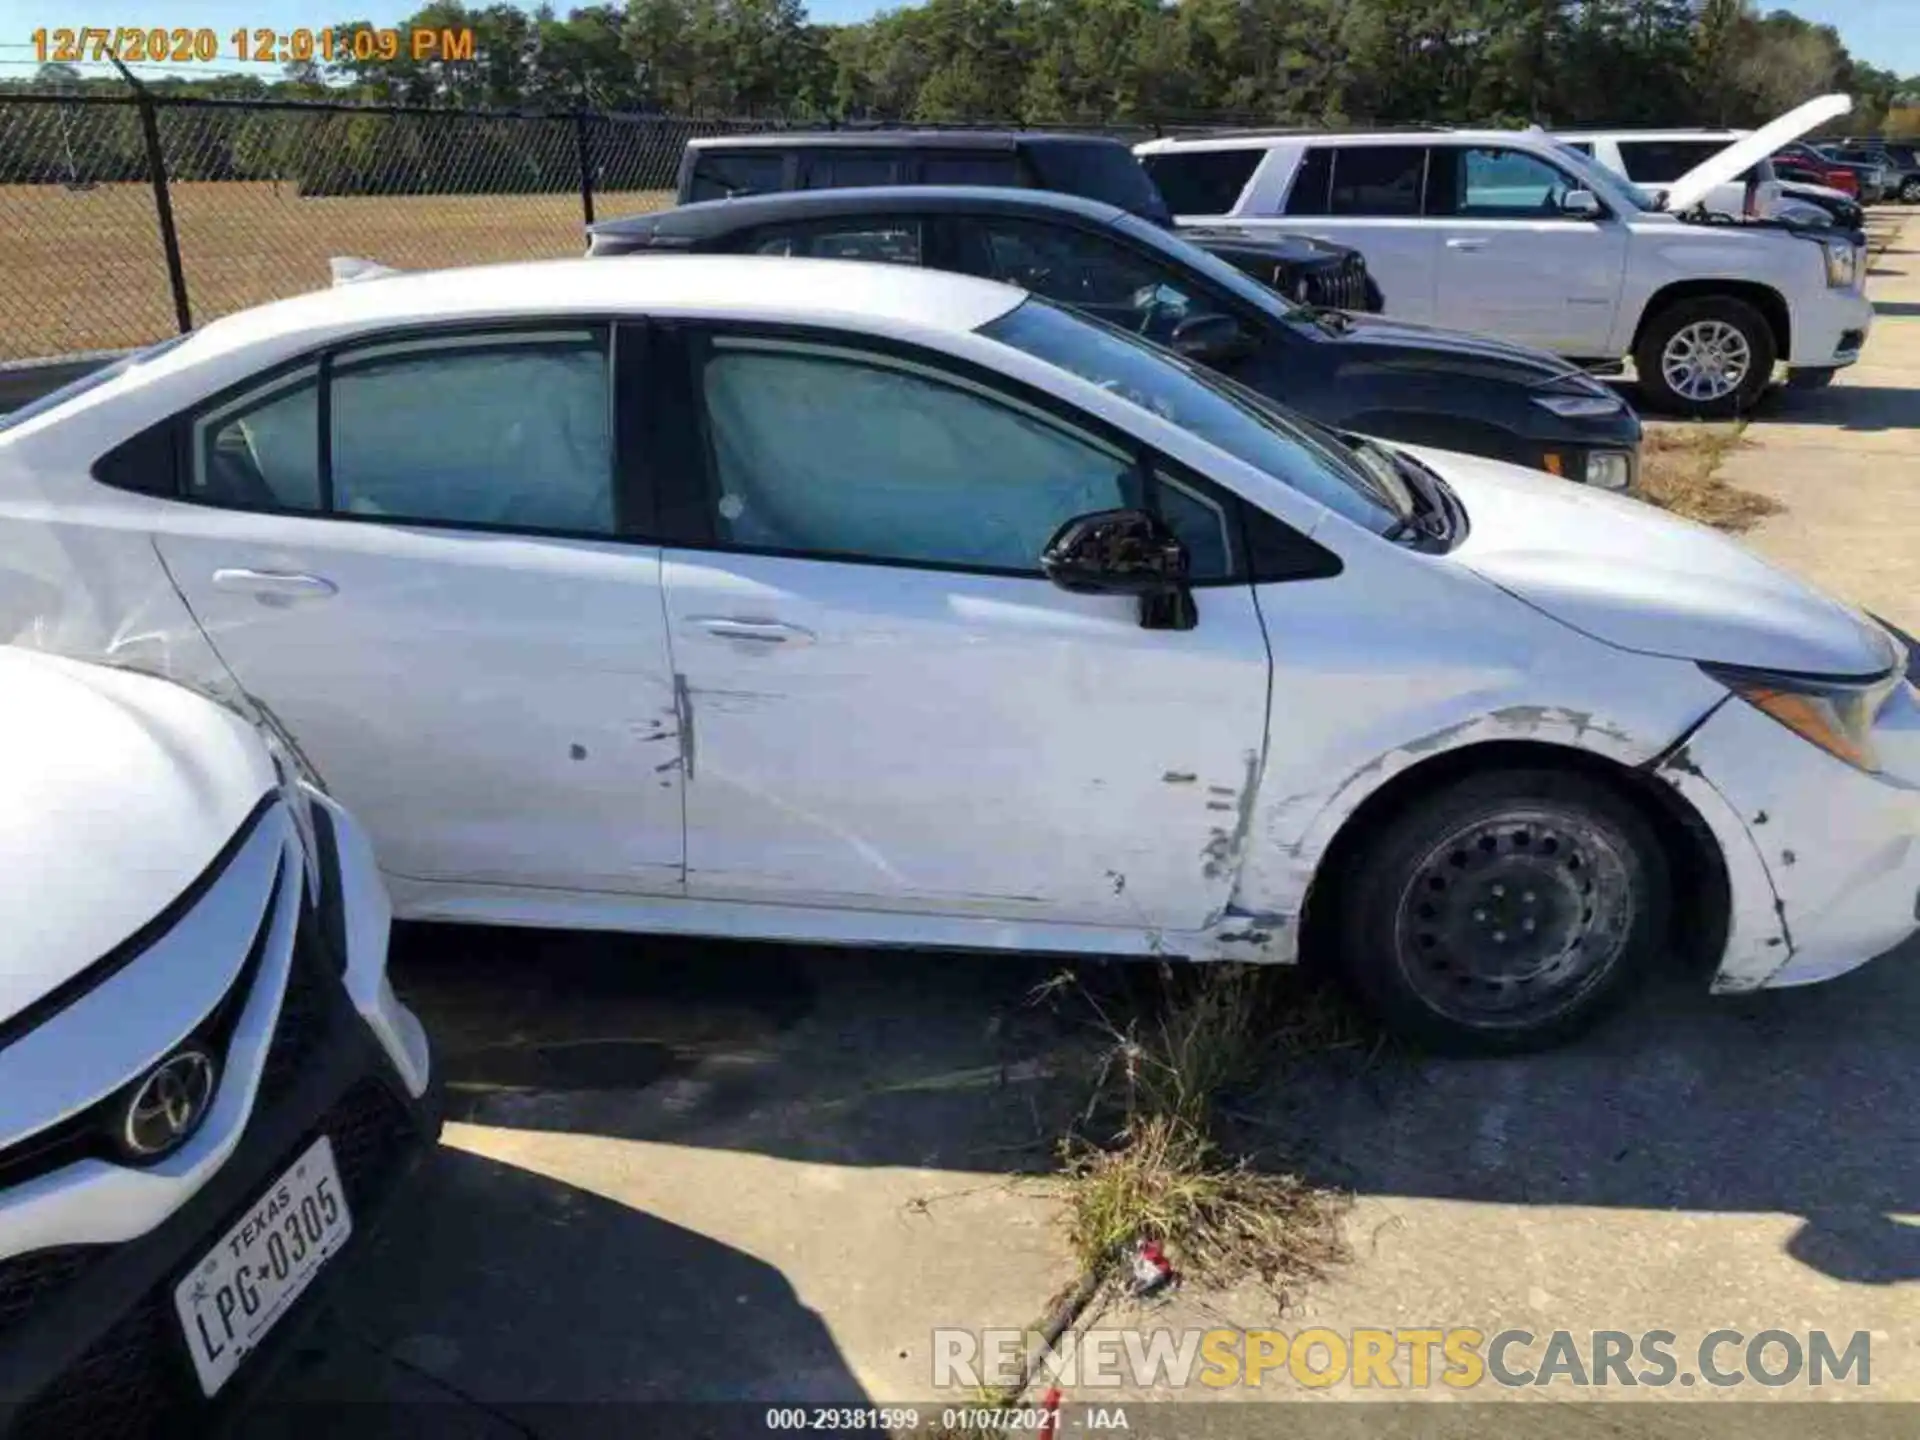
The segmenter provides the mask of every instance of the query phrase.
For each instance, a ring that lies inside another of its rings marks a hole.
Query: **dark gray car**
[[[898,185],[994,186],[1051,191],[1108,203],[1159,227],[1173,228],[1173,211],[1154,180],[1126,145],[1109,136],[1016,131],[863,128],[698,138],[688,142],[679,171],[677,197],[680,204],[798,191]],[[1181,233],[1290,299],[1348,310],[1380,312],[1385,301],[1359,250],[1303,236],[1260,234],[1224,228]]]

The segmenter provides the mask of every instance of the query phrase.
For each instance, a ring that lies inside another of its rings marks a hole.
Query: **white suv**
[[[1820,385],[1858,358],[1873,319],[1864,291],[1864,251],[1848,236],[1761,220],[1738,223],[1695,210],[1705,196],[1770,153],[1795,124],[1816,125],[1832,108],[1816,102],[1726,148],[1667,188],[1666,208],[1657,210],[1618,177],[1540,129],[1295,132],[1155,140],[1136,147],[1149,172],[1168,194],[1206,195],[1213,208],[1176,220],[1319,236],[1362,250],[1395,318],[1487,332],[1598,365],[1633,357],[1646,398],[1654,407],[1702,416],[1732,415],[1757,399],[1782,361],[1797,385]]]

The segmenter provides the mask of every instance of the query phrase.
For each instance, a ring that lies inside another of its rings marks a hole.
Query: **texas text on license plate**
[[[212,1396],[297,1299],[323,1263],[342,1246],[351,1234],[351,1218],[328,1138],[322,1135],[257,1199],[250,1210],[175,1289],[175,1304],[204,1394]]]

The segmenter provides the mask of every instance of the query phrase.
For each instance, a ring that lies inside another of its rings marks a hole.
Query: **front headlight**
[[[1585,468],[1585,483],[1595,488],[1614,491],[1625,491],[1630,488],[1632,479],[1631,455],[1623,452],[1603,451],[1589,453]]]
[[[1618,396],[1609,393],[1604,395],[1566,394],[1545,394],[1532,396],[1534,403],[1564,418],[1595,418],[1617,414],[1624,406]]]
[[[1830,288],[1847,288],[1854,284],[1858,271],[1858,249],[1849,241],[1823,241],[1822,245],[1827,282]]]
[[[1879,710],[1902,681],[1897,673],[1866,682],[1834,682],[1705,663],[1700,668],[1749,704],[1828,753],[1867,773],[1878,772],[1880,764],[1873,740],[1873,725]]]

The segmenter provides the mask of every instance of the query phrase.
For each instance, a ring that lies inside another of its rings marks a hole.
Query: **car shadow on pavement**
[[[1390,1053],[1367,1060],[1340,1054],[1290,1067],[1254,1099],[1250,1110],[1274,1151],[1323,1180],[1363,1193],[1517,1204],[1785,1214],[1802,1218],[1787,1252],[1819,1272],[1858,1283],[1889,1284],[1920,1279],[1920,1227],[1892,1218],[1920,1212],[1920,1111],[1911,1102],[1913,1078],[1920,1070],[1920,940],[1823,986],[1712,998],[1697,979],[1663,977],[1620,1016],[1580,1042],[1549,1053],[1499,1060],[1446,1060]]]
[[[617,935],[421,926],[396,930],[393,983],[426,1020],[448,1092],[448,1118],[507,1127],[739,1150],[816,1163],[1010,1171],[1044,1167],[1072,1099],[1052,1077],[1071,1035],[1027,998],[1061,963],[1025,957],[958,956]]]
[[[1045,1170],[1087,1095],[1089,1033],[1028,1000],[1060,960],[845,950],[630,937],[421,927],[399,932],[395,981],[432,1029],[453,1117],[486,1124],[720,1148],[837,1165],[930,1167],[1005,1175]],[[1789,1251],[1811,1268],[1868,1284],[1920,1279],[1920,1228],[1890,1218],[1920,1211],[1920,1113],[1909,1097],[1920,1063],[1920,940],[1844,978],[1805,989],[1711,998],[1701,976],[1662,976],[1620,1016],[1580,1042],[1549,1053],[1503,1060],[1443,1060],[1360,1046],[1290,1061],[1234,1105],[1255,1161],[1365,1193],[1522,1203],[1798,1215],[1804,1222]],[[1103,966],[1065,966],[1089,977]]]
[[[475,1437],[620,1435],[739,1436],[765,1433],[767,1404],[861,1406],[865,1396],[819,1316],[804,1305],[778,1268],[712,1239],[547,1177],[443,1145],[404,1204],[356,1257],[309,1336],[247,1418],[242,1434],[261,1437],[353,1432],[357,1440],[427,1434]]]
[[[1877,301],[1872,304],[1877,318],[1913,317],[1920,314],[1920,302],[1888,301]],[[1878,275],[1889,275],[1906,273],[1887,270],[1874,270],[1869,274]]]
[[[1920,428],[1920,389],[1847,383],[1818,390],[1799,390],[1783,386],[1770,393],[1758,418],[1790,424],[1832,425],[1847,431],[1862,432]]]

